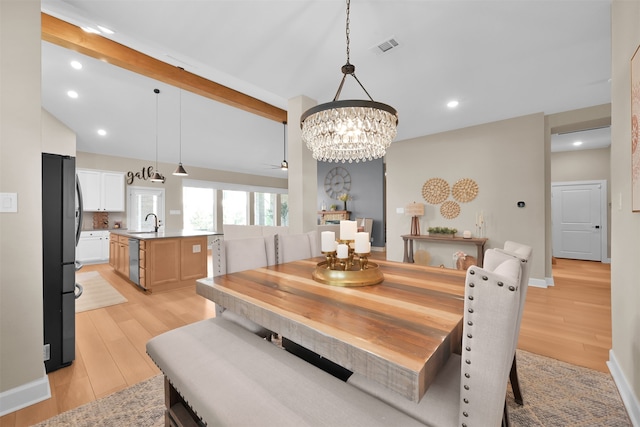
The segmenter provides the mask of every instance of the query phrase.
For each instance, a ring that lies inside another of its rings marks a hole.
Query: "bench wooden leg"
[[[513,360],[510,373],[510,380],[512,388],[514,395],[514,401],[520,405],[523,405],[523,399],[522,394],[519,383],[517,371],[516,357],[515,354]]]
[[[190,408],[165,376],[164,379],[165,401],[165,427],[198,427],[204,425],[194,412]]]

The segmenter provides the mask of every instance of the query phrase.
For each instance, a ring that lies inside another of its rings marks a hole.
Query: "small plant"
[[[457,229],[453,228],[443,227],[429,227],[428,230],[429,234],[441,234],[450,235],[454,236],[457,232]]]

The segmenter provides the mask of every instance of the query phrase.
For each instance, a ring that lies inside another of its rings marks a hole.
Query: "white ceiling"
[[[398,141],[449,130],[539,112],[551,114],[610,102],[610,1],[592,0],[579,1],[521,0],[484,1],[436,0],[352,0],[350,56],[358,77],[375,100],[394,106],[399,112]],[[105,26],[117,32],[107,37],[151,56],[284,109],[290,99],[303,94],[322,103],[333,99],[341,77],[340,67],[346,62],[345,25],[345,2],[336,0],[117,0],[42,0],[42,11],[79,26]],[[182,91],[182,115],[180,115],[180,91],[176,88],[43,41],[42,58],[42,106],[77,133],[77,150],[156,161],[156,87],[162,91],[158,97],[158,157],[160,162],[177,163],[179,157],[180,121],[182,117],[182,160],[185,165],[283,177],[287,174],[270,166],[279,164],[283,156],[283,124]],[[349,80],[339,99],[366,98],[355,82]],[[400,45],[386,53],[376,52],[375,46],[393,36]],[[454,111],[445,106],[451,98],[461,101]],[[68,65],[74,59],[85,65],[79,72]],[[79,99],[66,97],[67,90],[77,90]],[[606,146],[600,131],[593,137]],[[103,137],[96,134],[99,127],[109,132]],[[299,126],[298,118],[290,118],[291,125]],[[594,148],[586,141],[582,148]]]

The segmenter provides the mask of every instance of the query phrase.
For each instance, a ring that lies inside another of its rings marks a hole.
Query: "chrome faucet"
[[[146,221],[148,220],[149,216],[153,216],[155,219],[155,223],[154,227],[156,234],[158,231],[159,227],[159,223],[157,215],[154,213],[150,213],[146,215],[145,220]]]

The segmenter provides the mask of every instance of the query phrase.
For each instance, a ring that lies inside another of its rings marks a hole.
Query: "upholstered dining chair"
[[[286,234],[276,236],[276,257],[277,263],[285,263],[297,260],[305,259],[321,255],[318,237],[318,232],[315,230],[307,233],[295,234]]]
[[[232,239],[228,240],[222,240],[213,246],[214,276],[232,273],[276,264],[275,236],[270,236]],[[271,331],[246,318],[242,314],[227,310],[216,304],[216,316],[221,316],[226,319],[232,321],[262,337],[270,339],[272,335]]]
[[[505,397],[509,372],[513,357],[512,351],[516,325],[519,314],[521,268],[518,259],[512,258],[503,261],[492,271],[472,265],[467,271],[465,283],[463,338],[461,356],[451,355],[445,366],[438,374],[419,403],[412,402],[356,372],[349,378],[348,382],[428,425],[440,427],[467,426],[491,427],[509,424]]]
[[[522,406],[524,402],[517,372],[516,348],[522,319],[522,313],[524,309],[530,276],[530,272],[532,256],[532,247],[519,243],[511,241],[506,241],[503,248],[490,249],[487,251],[494,251],[502,255],[502,257],[497,256],[492,258],[498,262],[506,257],[514,257],[520,261],[522,271],[520,285],[521,290],[520,297],[520,314],[516,328],[515,335],[516,337],[514,345],[514,356],[510,374],[510,379],[515,401]],[[492,266],[484,266],[489,268]]]

